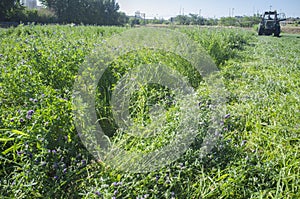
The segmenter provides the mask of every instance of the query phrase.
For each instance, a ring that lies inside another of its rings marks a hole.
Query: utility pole
[[[201,12],[202,10],[200,8],[199,13],[199,25],[203,25],[202,22],[203,20],[201,16]]]
[[[232,17],[234,17],[234,8],[232,8]]]
[[[270,5],[270,12],[272,9],[272,5]]]

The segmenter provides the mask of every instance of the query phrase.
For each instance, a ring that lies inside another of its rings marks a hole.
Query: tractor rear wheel
[[[261,24],[259,24],[258,33],[258,35],[263,35],[263,28]]]
[[[278,27],[280,26],[276,27],[274,34],[274,36],[279,37],[280,35],[280,27]]]

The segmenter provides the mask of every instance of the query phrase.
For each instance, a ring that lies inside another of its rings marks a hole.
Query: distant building
[[[141,19],[145,19],[146,14],[144,13],[139,12],[141,11],[136,11],[135,14],[135,18]]]
[[[37,4],[37,0],[21,0],[21,2],[22,4],[30,9],[38,8]]]
[[[141,12],[140,11],[136,11],[135,14],[136,19],[137,18],[141,18]]]

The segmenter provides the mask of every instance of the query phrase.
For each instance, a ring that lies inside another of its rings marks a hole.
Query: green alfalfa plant
[[[4,147],[8,142],[14,142],[13,146],[11,146],[3,151],[2,152],[3,155],[5,155],[10,152],[12,151],[15,152],[19,149],[20,145],[20,143],[17,143],[16,145],[15,141],[19,138],[24,137],[22,136],[29,137],[29,135],[23,132],[18,130],[0,129],[0,131],[1,131],[5,132],[1,135],[4,137],[0,137],[0,142],[2,142]]]
[[[298,198],[299,182],[298,178],[299,174],[299,138],[298,133],[299,97],[298,93],[299,59],[298,40],[293,37],[272,38],[268,37],[260,38],[242,54],[243,50],[234,50],[239,56],[249,56],[249,60],[233,59],[219,70],[223,75],[230,98],[227,108],[231,116],[224,121],[224,128],[226,144],[221,143],[219,151],[214,151],[203,160],[199,159],[194,149],[190,150],[177,162],[158,171],[145,174],[120,174],[111,169],[104,168],[103,164],[91,163],[87,160],[88,168],[83,167],[83,162],[87,159],[73,126],[66,121],[72,121],[72,115],[68,113],[69,102],[62,98],[70,98],[71,94],[62,89],[52,92],[51,86],[41,88],[39,73],[47,73],[46,66],[42,61],[40,69],[35,65],[37,72],[24,73],[23,69],[31,66],[34,62],[14,68],[17,64],[35,54],[41,53],[50,57],[50,63],[56,63],[56,59],[65,60],[69,52],[59,53],[53,51],[64,51],[66,46],[74,46],[64,43],[68,40],[80,40],[90,48],[98,43],[95,35],[105,35],[113,29],[99,27],[35,26],[36,31],[30,31],[31,35],[24,33],[21,37],[14,33],[18,30],[14,29],[7,35],[1,37],[0,60],[2,66],[0,87],[1,115],[0,125],[2,129],[18,129],[33,137],[14,134],[10,131],[1,131],[1,138],[7,139],[4,142],[0,141],[1,146],[6,144],[1,152],[10,147],[14,143],[18,143],[31,146],[36,144],[36,134],[44,135],[46,148],[38,151],[33,155],[43,161],[38,163],[24,155],[18,156],[18,165],[12,156],[13,151],[1,156],[1,183],[0,195],[7,198],[38,197],[62,197],[69,198],[84,197],[88,198],[105,197],[134,198],[148,194],[148,198],[159,198],[163,196],[167,198],[220,198],[263,198],[267,197],[280,198]],[[40,94],[41,91],[45,92],[46,100],[39,108],[45,120],[38,120],[33,131],[29,131],[31,123],[27,122],[20,125],[13,123],[9,123],[10,117],[15,117],[18,110],[28,99],[26,92]],[[239,37],[231,30],[232,37],[227,36],[229,30],[218,30],[218,42],[223,39],[226,46],[243,45],[243,39],[248,37],[248,34]],[[192,33],[197,36],[195,40],[209,46],[210,42],[211,30],[203,29],[202,34]],[[27,50],[31,48],[33,44],[37,46],[44,44],[38,51],[27,54]],[[166,63],[176,65],[179,60],[169,56],[164,58],[172,60]],[[153,93],[145,88],[147,95],[142,92],[135,95],[147,97]],[[22,75],[27,77],[24,82],[17,80]],[[199,106],[205,110],[209,103],[204,103]],[[129,63],[134,63],[135,57],[131,55]],[[31,38],[29,43],[24,42],[33,35],[37,38]],[[59,169],[54,169],[54,163],[58,163]],[[17,168],[9,174],[9,168]],[[241,41],[234,43],[234,37]],[[62,142],[66,135],[68,142]],[[45,129],[45,121],[50,121]],[[26,87],[24,91],[16,89]],[[73,77],[67,75],[66,80]],[[198,94],[203,97],[203,91]],[[138,147],[130,150],[140,150]],[[142,113],[138,118],[143,118]],[[44,168],[43,163],[48,163]],[[65,162],[67,167],[62,167]],[[76,158],[80,152],[81,156]],[[230,40],[230,44],[225,43]]]

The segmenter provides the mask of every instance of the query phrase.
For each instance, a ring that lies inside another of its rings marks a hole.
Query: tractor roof
[[[273,15],[277,14],[277,11],[267,11],[266,10],[265,15]]]

